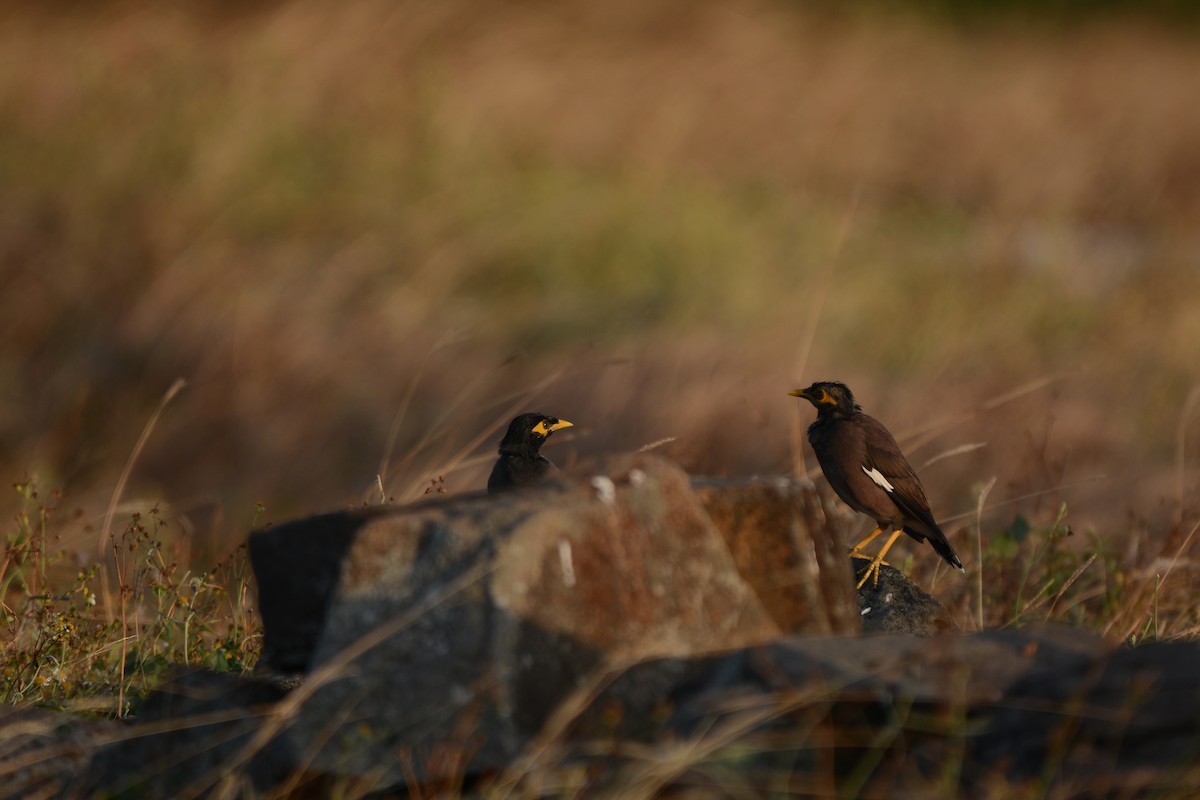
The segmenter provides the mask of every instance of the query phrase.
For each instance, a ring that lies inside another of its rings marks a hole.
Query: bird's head
[[[571,422],[540,413],[525,413],[513,419],[500,445],[500,453],[536,454],[542,444],[554,431],[573,426]]]
[[[849,415],[862,410],[856,402],[851,391],[844,383],[823,381],[815,383],[804,389],[798,389],[791,391],[789,395],[806,399],[816,407],[820,415],[834,413]]]

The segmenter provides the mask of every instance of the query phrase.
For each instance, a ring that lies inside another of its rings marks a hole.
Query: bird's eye
[[[828,403],[832,401],[829,393],[825,390],[821,388],[819,396],[819,402],[824,403]]]

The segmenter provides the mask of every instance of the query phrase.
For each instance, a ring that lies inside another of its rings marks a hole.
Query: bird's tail
[[[961,571],[965,571],[962,563],[945,535],[940,528],[935,526],[922,526],[927,529],[915,531],[906,526],[905,530],[920,539],[927,539],[936,552],[949,564]]]
[[[965,571],[963,565],[957,555],[953,548],[939,529],[937,532],[940,536],[933,536],[929,537],[930,543],[938,554],[948,563],[961,571]]]

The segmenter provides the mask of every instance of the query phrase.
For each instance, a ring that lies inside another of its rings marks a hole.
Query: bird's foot
[[[870,563],[863,573],[855,589],[862,589],[868,579],[873,579],[873,586],[877,587],[881,564],[891,566],[884,558],[902,532],[902,528],[893,531],[887,541],[877,554],[870,559]],[[861,551],[862,546],[879,534],[877,532],[853,548],[850,553],[852,557],[867,558]]]
[[[869,579],[872,579],[872,586],[877,588],[880,569],[882,565],[892,566],[883,559],[882,553],[870,559],[870,564],[860,573],[861,577],[856,586],[856,590],[862,588]],[[851,557],[866,558],[860,553],[856,554],[851,550]]]

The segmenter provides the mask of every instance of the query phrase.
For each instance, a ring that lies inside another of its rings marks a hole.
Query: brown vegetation
[[[0,463],[12,484],[36,474],[43,503],[10,493],[4,515],[31,512],[68,577],[119,539],[133,512],[158,508],[164,565],[210,563],[242,541],[251,525],[335,507],[480,488],[502,426],[517,411],[537,408],[578,422],[549,449],[557,462],[654,443],[693,472],[725,475],[803,469],[805,410],[785,393],[816,378],[840,378],[902,438],[965,561],[978,565],[972,536],[982,531],[989,624],[1072,610],[1115,636],[1155,634],[1196,635],[1194,586],[1200,440],[1199,379],[1200,53],[1193,37],[1148,24],[1089,23],[1051,30],[1005,25],[961,31],[909,15],[836,13],[756,0],[731,3],[330,3],[272,3],[234,14],[181,6],[127,4],[49,13],[5,8],[0,41]],[[929,554],[910,547],[919,578],[969,621],[975,583],[939,574]],[[53,487],[66,498],[43,530],[35,519]],[[188,381],[136,448],[163,396],[178,378]],[[99,603],[116,620],[115,587]]]

